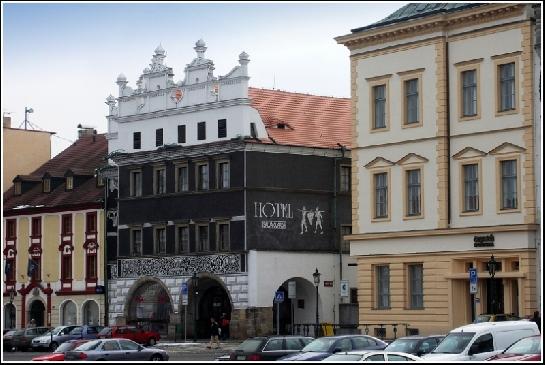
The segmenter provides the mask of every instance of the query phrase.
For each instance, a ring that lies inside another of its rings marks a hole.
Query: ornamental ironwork
[[[135,278],[143,276],[168,277],[177,276],[185,276],[190,275],[195,272],[208,272],[218,274],[224,274],[237,273],[241,272],[241,255],[233,254],[223,254],[219,255],[187,256],[181,256],[154,258],[146,258],[120,259],[120,271],[116,273],[116,277],[123,278]]]

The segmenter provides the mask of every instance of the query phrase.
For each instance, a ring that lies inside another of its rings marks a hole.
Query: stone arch
[[[93,299],[89,299],[84,301],[82,305],[81,316],[81,323],[84,325],[90,325],[88,324],[99,325],[100,323],[100,307],[97,302]]]
[[[154,282],[162,286],[168,295],[171,303],[174,303],[173,299],[167,286],[159,279],[155,277],[149,276],[143,276],[138,279],[133,283],[128,292],[126,296],[123,310],[123,314],[125,318],[129,318],[129,307],[132,299],[136,291],[143,285],[149,282]]]
[[[69,299],[64,299],[59,306],[59,315],[60,321],[59,321],[61,325],[76,325],[79,323],[78,320],[78,308],[76,304],[73,300]],[[71,314],[66,313],[67,310],[69,305],[73,305],[74,311],[75,309],[74,315],[69,315]]]
[[[28,325],[34,318],[37,326],[45,326],[47,318],[46,317],[46,304],[44,300],[41,296],[33,296],[27,303],[27,317]],[[27,323],[21,325],[24,327],[27,327]]]

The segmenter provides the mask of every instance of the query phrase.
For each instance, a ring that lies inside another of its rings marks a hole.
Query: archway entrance
[[[16,309],[14,305],[10,303],[11,304],[6,304],[4,307],[4,329],[11,329],[16,327],[16,322],[15,324],[16,318]]]
[[[41,300],[35,300],[31,303],[30,308],[30,320],[34,319],[36,324],[36,326],[44,326],[45,311],[45,307]]]
[[[91,300],[85,303],[83,307],[83,324],[86,325],[98,325],[99,323],[99,309],[98,305],[95,301]]]
[[[152,281],[148,281],[138,287],[130,299],[129,310],[127,322],[129,324],[142,326],[147,329],[151,329],[159,332],[162,338],[167,338],[168,328],[172,306],[169,295],[163,286],[158,282]]]
[[[279,304],[279,334],[292,334],[292,322],[294,326],[293,331],[294,334],[303,334],[302,329],[312,327],[315,323],[316,306],[318,305],[320,315],[322,314],[320,298],[316,304],[316,289],[313,283],[301,277],[294,277],[285,281],[277,290],[284,292],[284,302]],[[277,306],[274,302],[274,297],[275,293],[272,293],[273,327],[273,333],[276,334],[277,320]],[[289,282],[295,282],[295,298],[292,299],[288,298],[288,294]]]

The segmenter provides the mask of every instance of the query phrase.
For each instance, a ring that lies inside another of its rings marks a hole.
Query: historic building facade
[[[539,307],[536,280],[541,274],[536,271],[539,241],[539,219],[536,215],[536,187],[540,186],[535,169],[541,158],[534,151],[535,143],[534,92],[537,88],[534,72],[534,13],[530,4],[408,4],[381,21],[335,39],[350,50],[353,109],[352,171],[353,175],[351,255],[358,259],[359,318],[377,323],[408,323],[412,333],[444,333],[456,326],[471,322],[476,314],[491,312],[529,316]],[[477,268],[478,282],[475,295],[470,294],[469,268]],[[492,279],[489,269],[493,266],[496,272]],[[493,254],[496,264],[488,264]]]
[[[3,259],[4,267],[3,298],[4,328],[25,328],[33,318],[38,326],[53,326],[73,324],[104,324],[104,274],[103,244],[104,240],[103,185],[95,175],[95,169],[106,162],[107,144],[104,135],[87,135],[80,138],[72,145],[28,175],[17,175],[13,180],[13,184],[4,196],[2,233],[4,240]]]
[[[165,52],[160,45],[156,50],[150,67],[145,69],[133,91],[122,74],[118,77],[119,97],[107,97],[111,167],[103,171],[110,181],[108,192],[115,197],[108,208],[109,240],[108,261],[111,279],[108,283],[110,323],[141,323],[153,326],[171,338],[184,334],[174,332],[186,326],[188,336],[208,337],[209,319],[225,313],[231,320],[231,336],[240,338],[272,332],[276,325],[274,299],[276,290],[285,292],[285,300],[280,307],[280,333],[289,332],[291,323],[315,323],[315,307],[319,308],[320,322],[339,322],[339,308],[350,305],[349,298],[339,296],[340,279],[349,280],[355,288],[355,270],[348,266],[350,258],[342,248],[341,235],[350,232],[350,201],[349,100],[252,88],[248,87],[248,54],[241,52],[237,66],[224,76],[213,76],[214,63],[204,57],[206,46],[201,39],[195,46],[197,57],[185,67],[184,81],[174,82],[172,68],[164,65]],[[312,275],[317,268],[321,274],[318,304]],[[294,297],[288,299],[288,281],[296,282]]]

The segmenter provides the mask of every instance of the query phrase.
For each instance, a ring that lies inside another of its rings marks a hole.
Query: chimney
[[[77,129],[78,127],[78,139],[84,137],[82,136],[93,135],[93,136],[97,133],[96,131],[93,127],[87,126],[81,125],[83,124],[78,124]]]
[[[11,128],[11,116],[8,116],[4,115],[3,118],[3,127],[6,128]]]

